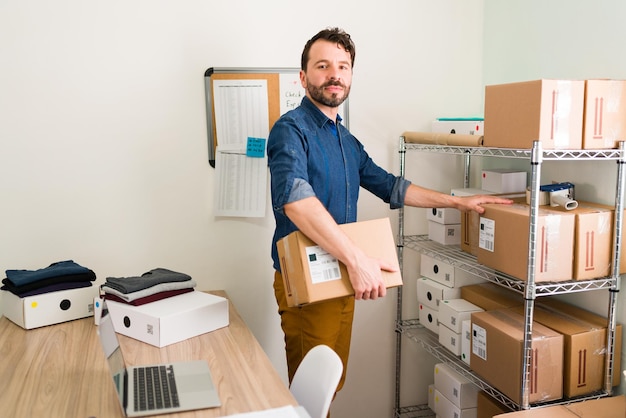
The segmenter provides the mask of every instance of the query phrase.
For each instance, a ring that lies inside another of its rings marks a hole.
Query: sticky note
[[[265,147],[266,139],[261,138],[247,137],[246,156],[248,157],[259,158],[263,158],[265,155]]]

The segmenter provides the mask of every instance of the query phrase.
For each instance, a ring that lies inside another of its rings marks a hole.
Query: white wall
[[[482,113],[482,0],[364,2],[353,0],[300,4],[286,0],[172,1],[158,0],[90,2],[78,0],[38,1],[3,0],[0,4],[0,222],[0,270],[42,268],[56,261],[71,259],[96,271],[99,284],[108,276],[134,276],[159,266],[191,274],[200,290],[225,289],[281,374],[285,376],[283,344],[271,284],[273,276],[269,254],[274,222],[269,208],[265,219],[216,218],[212,215],[214,170],[207,163],[206,131],[203,74],[208,67],[297,67],[303,45],[317,30],[333,25],[344,27],[356,39],[357,51],[350,119],[351,128],[382,167],[398,172],[397,137],[405,130],[427,130],[433,117],[476,115]],[[382,301],[358,303],[352,355],[347,384],[333,405],[333,417],[378,417],[392,415],[394,393],[395,291]],[[444,168],[433,158],[413,157],[410,175],[420,183],[445,191],[459,183],[457,160],[446,160]],[[405,404],[426,401],[426,386],[432,376],[431,359],[412,344],[406,354],[417,358],[406,367]],[[360,220],[397,215],[364,191],[360,207]],[[416,317],[413,264],[406,276],[407,315]],[[413,232],[424,232],[423,212],[417,211],[408,220]]]
[[[622,22],[626,12],[626,3],[619,0],[601,0],[592,3],[584,0],[558,0],[549,2],[538,0],[510,0],[505,2],[496,0],[485,0],[484,51],[484,84],[495,84],[544,78],[565,79],[611,78],[626,79],[626,56],[623,52],[623,41],[626,37],[626,28]],[[541,184],[557,181],[572,181],[576,186],[576,195],[578,199],[608,204],[615,204],[617,169],[615,162],[554,162],[543,164]],[[599,314],[607,315],[608,291],[600,290],[569,295],[562,298],[578,304]],[[618,298],[618,323],[625,322],[624,309],[625,298],[622,291]],[[624,379],[615,393],[624,393],[626,386]],[[626,364],[626,356],[622,355],[622,365]],[[484,163],[498,164],[492,161]]]

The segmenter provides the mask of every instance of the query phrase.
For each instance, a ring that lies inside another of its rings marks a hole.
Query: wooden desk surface
[[[0,317],[0,417],[123,417],[92,317],[25,331],[4,317]],[[207,359],[222,405],[222,407],[160,416],[181,418],[200,417],[214,417],[298,404],[293,397],[264,352],[231,303],[229,303],[230,326],[161,348],[156,347],[119,334],[120,343],[127,363],[134,365],[196,359]],[[227,297],[222,290],[209,293]]]

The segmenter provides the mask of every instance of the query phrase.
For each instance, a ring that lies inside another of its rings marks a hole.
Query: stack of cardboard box
[[[439,418],[476,418],[477,414],[477,400],[478,388],[471,381],[447,364],[443,363],[435,364],[434,371],[434,385],[428,391],[432,390],[432,405],[430,405]]]

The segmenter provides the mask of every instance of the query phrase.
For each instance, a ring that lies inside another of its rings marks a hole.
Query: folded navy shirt
[[[162,268],[156,268],[145,273],[138,277],[106,277],[106,285],[122,293],[130,293],[149,288],[158,284],[172,282],[179,282],[191,280],[190,276],[186,274],[177,272]]]
[[[95,280],[95,274],[89,269],[78,264],[71,260],[67,260],[54,263],[47,267],[36,270],[6,270],[6,278],[15,286],[22,286],[47,279],[55,278],[61,276],[68,276],[82,274],[86,274],[93,275],[93,280]]]

